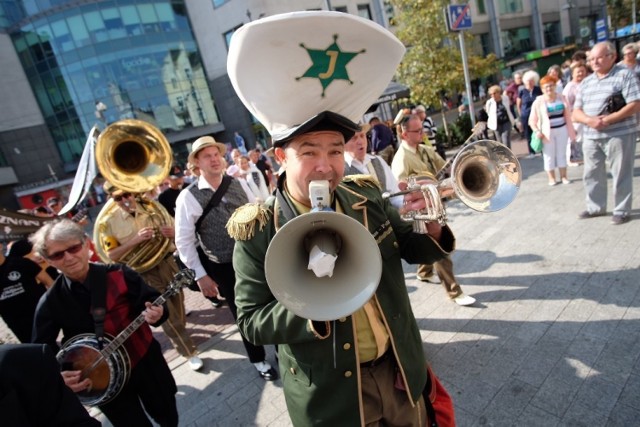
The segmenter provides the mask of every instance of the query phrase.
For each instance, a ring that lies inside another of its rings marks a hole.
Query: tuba
[[[142,243],[128,253],[119,260],[139,273],[143,273],[156,266],[174,248],[172,239],[164,237],[159,231],[160,226],[173,223],[173,219],[162,205],[155,201],[143,198],[141,194],[157,186],[169,173],[173,159],[171,149],[167,140],[159,130],[147,122],[131,119],[115,122],[101,132],[96,143],[96,161],[101,174],[117,188],[136,194],[136,211],[148,215],[156,231],[153,238]],[[107,219],[118,209],[118,205],[110,198],[96,218],[93,237],[97,254],[104,263],[112,263],[107,254],[111,243],[103,238]]]
[[[504,145],[498,142],[490,140],[479,140],[463,146],[453,159],[450,178],[443,179],[443,173],[447,168],[448,162],[436,176],[437,184],[419,184],[423,178],[433,178],[413,176],[409,178],[407,190],[391,194],[384,192],[383,197],[388,198],[413,192],[420,191],[425,199],[427,208],[420,211],[410,211],[402,215],[403,219],[413,222],[415,232],[426,234],[426,222],[435,221],[445,225],[447,219],[446,212],[442,198],[454,195],[468,207],[479,212],[494,212],[502,209],[509,205],[516,197],[520,186],[522,177],[521,168],[516,156]]]

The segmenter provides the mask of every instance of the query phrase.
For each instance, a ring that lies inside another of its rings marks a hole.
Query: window
[[[231,38],[233,34],[237,29],[241,27],[241,25],[240,25],[228,31],[223,34],[223,38],[224,37],[227,50],[229,49]]]
[[[510,58],[531,50],[531,38],[530,29],[527,27],[522,27],[520,28],[512,29],[504,31],[501,31],[501,37],[505,58]]]
[[[476,4],[477,6],[477,14],[480,15],[486,15],[486,11],[485,2],[484,0],[477,0]],[[489,0],[491,1],[493,0]]]
[[[477,38],[480,46],[479,47],[482,56],[486,56],[494,52],[491,45],[491,38],[489,33],[483,33],[482,35],[481,33],[479,38]]]
[[[545,45],[546,47],[562,44],[561,37],[560,24],[561,23],[557,22],[544,23],[544,33]]]
[[[372,19],[371,14],[370,8],[368,4],[362,4],[357,6],[358,14],[360,17],[371,20]]]
[[[228,2],[230,0],[213,0],[214,9],[221,6]]]
[[[345,6],[340,6],[338,7],[333,7],[333,10],[338,12],[347,13],[347,7]]]
[[[522,0],[498,0],[498,11],[500,15],[504,14],[521,13],[523,12],[523,7]]]

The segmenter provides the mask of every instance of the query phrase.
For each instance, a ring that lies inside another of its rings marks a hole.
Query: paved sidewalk
[[[453,255],[456,274],[465,292],[479,300],[474,307],[460,307],[448,300],[442,287],[415,281],[415,266],[406,267],[407,285],[429,360],[454,399],[458,426],[638,426],[640,411],[640,209],[634,208],[631,222],[620,226],[612,225],[608,216],[583,221],[575,218],[584,208],[584,195],[581,181],[582,167],[568,168],[573,184],[548,187],[540,156],[532,159],[520,158],[524,179],[517,199],[501,212],[486,214],[472,212],[457,201],[448,204],[449,223],[457,237],[457,250]],[[179,387],[178,402],[182,426],[290,426],[280,382],[264,383],[246,357],[236,327],[219,325],[218,334],[200,345],[205,366],[202,372],[192,372],[179,357],[169,361]],[[635,205],[640,204],[640,149],[637,149],[634,185]],[[513,144],[515,153],[526,153],[522,141]],[[206,306],[193,317],[208,316],[213,312]],[[269,360],[274,362],[273,349],[269,348]]]

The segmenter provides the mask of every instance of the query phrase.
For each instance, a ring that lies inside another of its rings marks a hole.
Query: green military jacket
[[[289,414],[295,426],[349,426],[364,425],[361,394],[360,373],[355,323],[351,316],[331,322],[313,322],[295,315],[278,302],[270,291],[265,278],[264,262],[267,249],[278,228],[282,227],[286,221],[276,201],[272,198],[262,208],[256,219],[240,233],[230,231],[237,239],[233,259],[236,276],[235,290],[239,329],[248,340],[257,345],[277,344],[280,369]],[[427,366],[420,333],[410,305],[405,283],[401,259],[411,263],[434,263],[454,249],[455,240],[448,227],[444,227],[440,245],[427,235],[412,233],[412,224],[402,220],[395,209],[387,200],[383,200],[376,184],[361,177],[352,176],[345,179],[335,191],[335,197],[345,214],[368,226],[378,243],[383,263],[382,276],[375,295],[375,300],[386,324],[401,377],[410,401],[415,404],[423,392],[427,379]],[[287,254],[282,254],[282,268],[293,268],[287,265]]]

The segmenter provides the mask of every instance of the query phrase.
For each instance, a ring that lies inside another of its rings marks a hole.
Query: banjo
[[[130,365],[130,358],[122,344],[145,322],[143,313],[141,313],[121,332],[115,338],[105,335],[104,345],[101,351],[96,334],[79,334],[68,340],[55,357],[63,370],[82,370],[80,380],[88,378],[92,381],[90,387],[82,391],[76,393],[81,403],[87,406],[97,406],[105,404],[117,396],[128,381],[131,372]],[[175,274],[166,291],[155,300],[152,304],[157,306],[162,304],[169,298],[179,292],[181,288],[190,284],[195,277],[194,270],[184,269]]]

